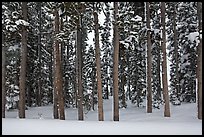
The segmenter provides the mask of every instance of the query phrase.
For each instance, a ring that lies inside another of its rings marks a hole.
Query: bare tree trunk
[[[114,2],[114,34],[113,32],[114,38],[114,51],[113,68],[113,95],[114,111],[114,118],[113,116],[114,121],[119,121],[119,103],[118,92],[119,88],[118,81],[118,73],[119,57],[119,34],[117,22],[118,16],[118,2]]]
[[[120,45],[119,48],[120,52],[119,50],[120,53],[119,53],[121,57],[120,56],[121,60],[121,63],[122,61],[121,66],[122,72],[121,81],[121,85],[122,89],[121,87],[122,93],[121,100],[122,98],[121,105],[123,106],[120,106],[126,108],[127,106],[126,101],[125,86],[126,81],[125,66],[126,62],[125,51],[125,47],[122,45]]]
[[[55,70],[56,68],[55,73],[55,79],[56,89],[55,87],[56,91],[54,92],[56,92],[59,106],[58,109],[59,117],[61,120],[65,120],[64,105],[63,89],[62,86],[62,80],[61,65],[62,65],[61,60],[61,56],[59,46],[59,41],[55,38],[55,46],[54,44],[55,51],[54,49],[55,53],[55,60],[56,58],[55,66],[56,64]],[[59,16],[58,11],[59,10],[55,9],[55,37],[58,37],[57,36],[58,33],[59,35]]]
[[[6,79],[5,78],[6,74],[5,76],[6,72],[5,68],[6,70],[5,65],[5,51],[4,38],[4,34],[2,31],[2,118],[5,118],[5,105],[6,101],[5,97],[6,99],[5,94],[6,96],[5,92],[6,93],[5,85]]]
[[[38,35],[38,88],[37,99],[36,97],[37,101],[37,106],[41,106],[41,93],[42,95],[41,91],[42,93],[41,89],[42,91],[42,87],[41,83],[42,85],[41,76],[41,68],[42,70],[41,65],[41,2],[38,2],[37,9],[38,7],[38,13],[39,11],[38,16],[39,20]]]
[[[162,29],[163,27],[162,32],[162,55],[163,59],[162,64],[162,76],[163,92],[163,96],[165,104],[164,105],[165,109],[164,107],[164,116],[166,117],[170,117],[170,113],[169,98],[168,89],[167,74],[167,69],[166,54],[166,37],[165,22],[165,2],[161,2],[161,17]]]
[[[20,80],[19,86],[20,86],[19,103],[19,118],[25,118],[25,101],[26,85],[26,69],[27,53],[27,35],[26,26],[22,26],[22,37],[21,54],[21,62],[20,73],[20,77],[19,82]],[[27,2],[22,2],[22,8],[23,20],[27,21]]]
[[[78,90],[77,94],[78,108],[78,120],[82,120],[84,119],[83,112],[83,94],[82,79],[82,34],[81,30],[82,32],[81,27],[81,17],[80,15],[77,23],[77,67],[78,71],[77,69],[78,73],[77,71],[78,75],[77,78]]]
[[[198,79],[197,88],[197,99],[198,115],[198,119],[201,119],[202,121],[202,39],[203,38],[199,37],[200,43],[199,43],[197,51],[198,51],[197,68],[198,66],[197,71],[197,81]],[[202,2],[197,2],[198,6],[197,4],[198,12],[199,30],[199,35],[203,35],[201,34],[202,30]]]
[[[180,98],[179,83],[179,71],[178,70],[179,68],[178,63],[179,65],[178,56],[178,42],[177,38],[178,40],[177,36],[176,23],[176,10],[177,12],[176,5],[178,3],[174,3],[174,13],[173,17],[174,15],[173,22],[173,26],[174,36],[174,40],[175,54],[176,66],[175,70],[176,68],[176,91],[177,97],[179,100],[180,102]]]
[[[151,27],[150,29],[150,15],[149,2],[146,2],[147,20],[147,30],[148,28],[147,35],[147,113],[152,113],[152,85],[151,81],[152,77],[152,70],[151,72],[152,64],[152,56],[151,52],[152,52],[150,33],[151,29],[150,31]]]
[[[97,82],[98,98],[98,120],[100,121],[104,121],[103,109],[103,105],[102,90],[101,72],[101,66],[100,53],[99,38],[99,28],[98,19],[98,15],[96,11],[95,10],[93,14],[94,16],[95,32],[95,44],[96,60],[96,66],[97,78]]]

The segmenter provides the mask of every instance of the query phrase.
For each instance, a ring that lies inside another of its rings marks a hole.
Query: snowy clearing
[[[91,111],[84,115],[84,121],[77,121],[77,109],[69,108],[65,110],[66,119],[65,121],[56,119],[53,119],[52,112],[52,106],[48,106],[29,108],[26,112],[26,119],[21,119],[17,118],[18,114],[18,110],[8,111],[6,113],[6,118],[2,118],[2,134],[5,135],[202,135],[202,120],[198,120],[196,115],[197,107],[196,103],[187,104],[183,104],[180,106],[171,106],[171,118],[163,117],[163,106],[160,110],[156,109],[153,109],[153,113],[146,113],[146,108],[138,108],[129,103],[127,109],[120,109],[120,121],[116,122],[112,120],[112,99],[108,100],[104,100],[104,121],[98,121],[97,119],[98,117],[97,110]]]

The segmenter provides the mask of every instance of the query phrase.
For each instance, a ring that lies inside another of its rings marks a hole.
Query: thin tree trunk
[[[118,14],[118,2],[114,2],[114,22],[115,20],[114,25],[114,50],[113,67],[113,95],[114,111],[114,115],[113,117],[114,121],[119,121],[119,103],[118,92],[119,88],[118,81],[118,73],[119,57],[119,34],[117,22]]]
[[[57,93],[58,105],[59,105],[58,109],[59,117],[61,120],[65,120],[64,105],[63,89],[62,80],[61,65],[62,67],[61,59],[61,55],[60,51],[59,42],[57,39],[58,38],[55,38],[55,46],[54,44],[55,51],[54,49],[55,53],[55,57],[56,61],[55,64],[56,62],[55,66],[56,64],[55,70],[56,68],[55,73],[55,78],[56,90],[55,92]],[[57,34],[59,34],[59,16],[58,11],[59,10],[55,9],[55,37],[57,37]]]
[[[5,95],[6,91],[5,86],[6,79],[5,78],[6,74],[5,76],[6,72],[5,68],[6,70],[5,65],[5,51],[4,38],[4,34],[2,31],[2,118],[5,118],[5,105],[6,101],[5,97],[6,93]]]
[[[152,52],[150,33],[151,29],[150,31],[151,27],[150,29],[150,15],[149,2],[146,2],[147,20],[147,30],[148,28],[147,35],[147,113],[152,113],[152,85],[151,81],[152,77],[152,70],[151,72],[152,64],[152,56],[151,52]]]
[[[173,17],[174,15],[173,22],[173,26],[174,36],[174,40],[175,54],[176,68],[175,67],[176,71],[176,91],[177,97],[179,100],[180,102],[180,98],[179,83],[179,71],[178,70],[179,68],[178,63],[179,65],[178,58],[178,42],[177,38],[178,40],[177,36],[176,23],[176,9],[177,11],[176,7],[176,3],[174,3],[174,13]]]
[[[167,74],[167,68],[166,53],[166,37],[165,22],[165,2],[161,2],[161,17],[162,29],[163,27],[162,32],[162,55],[163,59],[162,64],[162,76],[163,92],[163,96],[165,104],[164,105],[164,116],[166,117],[170,117],[170,113],[169,98],[168,89]]]
[[[41,65],[41,2],[38,2],[37,9],[38,7],[38,13],[39,11],[38,16],[39,20],[38,35],[38,86],[37,101],[37,106],[41,106],[41,96],[42,92],[41,94],[42,89],[42,85],[40,84],[42,84],[41,77],[41,68],[42,70]]]
[[[26,26],[22,26],[22,37],[21,54],[21,60],[20,75],[19,84],[20,88],[19,99],[19,118],[25,118],[25,101],[26,85],[26,69],[27,53],[27,35]],[[27,2],[22,2],[22,8],[23,20],[27,21]]]
[[[103,105],[102,90],[101,72],[101,66],[100,53],[99,38],[99,28],[98,19],[98,15],[96,11],[94,11],[93,15],[94,15],[95,31],[95,45],[96,61],[96,66],[97,78],[97,82],[98,98],[98,120],[100,121],[104,121],[103,109]]]
[[[122,90],[121,88],[122,92],[122,97],[121,95],[122,100],[121,103],[122,107],[126,108],[127,106],[126,102],[125,87],[126,80],[125,67],[126,62],[125,59],[125,48],[126,47],[122,46],[118,49],[120,50],[122,59],[121,58],[122,64],[121,65],[122,73],[121,80],[121,84]]]
[[[78,73],[77,79],[78,89],[77,95],[78,107],[78,120],[82,120],[84,119],[83,112],[83,94],[82,79],[82,34],[81,30],[82,32],[81,27],[81,17],[80,15],[77,23],[77,65],[78,71],[77,69]]]
[[[157,70],[158,74],[157,72],[158,78],[158,85],[159,85],[157,93],[157,98],[161,100],[161,91],[162,93],[161,85],[161,81],[160,72],[161,72],[160,68],[160,64],[161,58],[160,57],[162,56],[159,55],[157,62]],[[160,54],[160,52],[158,53]]]
[[[197,82],[198,80],[197,85],[197,99],[198,115],[198,119],[201,119],[202,121],[202,39],[203,38],[199,37],[200,43],[199,43],[197,51],[198,51],[197,68],[198,66],[197,71]],[[203,35],[201,34],[202,30],[202,2],[198,2],[197,5],[198,14],[199,28],[199,35]]]

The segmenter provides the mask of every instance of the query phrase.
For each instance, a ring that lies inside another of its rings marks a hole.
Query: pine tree
[[[168,3],[167,5],[169,10],[168,10],[167,14],[169,19],[167,23],[168,25],[170,26],[167,28],[168,38],[169,44],[167,48],[168,48],[169,51],[168,56],[171,57],[170,60],[171,61],[170,68],[170,91],[169,89],[170,95],[170,101],[175,105],[179,105],[181,104],[181,100],[180,87],[180,77],[179,79],[180,73],[179,69],[180,59],[180,51],[179,53],[180,48],[178,42],[177,24],[177,3]],[[173,25],[170,25],[168,24],[172,24]]]
[[[163,92],[163,96],[165,104],[164,105],[164,116],[166,117],[170,117],[170,113],[169,98],[168,88],[167,75],[167,70],[166,55],[166,35],[165,20],[165,2],[161,2],[161,16],[162,32],[162,44],[161,42],[162,48],[162,76]]]
[[[20,76],[19,80],[20,84],[20,88],[19,103],[19,118],[25,118],[25,102],[26,86],[26,69],[27,53],[27,35],[26,26],[23,25],[22,28],[22,39],[21,56],[21,61]],[[23,2],[22,5],[22,10],[23,20],[26,21],[27,21],[27,2]]]
[[[200,40],[199,44],[197,48],[198,55],[197,59],[198,57],[197,61],[198,59],[197,64],[197,81],[198,79],[197,86],[197,99],[198,115],[198,119],[201,119],[202,121],[202,38],[203,37],[199,36],[199,40]],[[197,2],[197,11],[198,15],[199,31],[199,35],[203,35],[201,34],[202,32],[202,4],[201,2]]]
[[[104,120],[103,111],[103,105],[102,90],[101,72],[101,67],[100,52],[99,37],[99,29],[98,18],[97,7],[97,3],[96,3],[93,8],[94,8],[93,14],[94,18],[94,22],[95,26],[94,31],[95,29],[95,48],[96,62],[97,82],[98,98],[98,115],[99,121],[103,121]]]
[[[150,5],[150,15],[151,19],[152,19],[150,24],[152,24],[151,27],[152,28],[150,34],[151,32],[150,36],[152,45],[152,96],[153,100],[152,104],[154,108],[158,108],[159,109],[161,104],[163,103],[161,95],[162,91],[161,86],[161,75],[160,77],[161,71],[161,35],[160,37],[161,33],[160,26],[161,26],[160,19],[160,6],[159,2],[151,2]]]
[[[119,53],[119,42],[118,25],[118,3],[116,2],[114,2],[114,29],[113,27],[114,31],[114,51],[113,68],[113,94],[114,92],[113,97],[114,105],[113,109],[114,108],[113,120],[115,121],[119,121],[119,110],[118,93],[118,69],[119,59],[118,61]]]
[[[107,1],[107,3],[105,3],[105,7],[104,12],[105,18],[104,23],[102,29],[101,37],[102,49],[101,49],[103,54],[102,55],[102,64],[101,62],[102,70],[102,80],[104,99],[109,99],[109,95],[113,94],[112,93],[111,89],[112,85],[112,73],[113,63],[112,65],[113,59],[112,57],[113,53],[113,47],[111,41],[110,43],[110,39],[111,33],[110,35],[111,28],[111,24],[110,9],[110,5]]]
[[[197,60],[196,55],[197,57],[196,48],[196,43],[192,36],[193,35],[197,33],[197,17],[195,12],[193,11],[196,11],[196,3],[194,2],[182,2],[178,4],[178,20],[177,24],[178,32],[178,38],[179,38],[178,42],[180,49],[179,51],[181,56],[180,61],[180,85],[181,101],[184,102],[196,102],[196,66]]]
[[[5,83],[6,85],[5,76],[6,72],[5,71],[5,62],[6,58],[5,55],[5,51],[4,36],[4,31],[2,34],[2,118],[5,118],[5,107],[6,101],[5,103],[6,99],[6,94]]]
[[[152,67],[152,57],[151,52],[152,52],[150,33],[151,29],[150,26],[150,15],[149,2],[147,2],[146,5],[146,10],[147,14],[146,12],[147,18],[147,30],[148,28],[147,33],[147,113],[152,113],[152,83],[151,85],[152,73],[151,69]]]

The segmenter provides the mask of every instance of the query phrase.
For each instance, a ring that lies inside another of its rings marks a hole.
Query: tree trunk
[[[114,118],[113,116],[114,121],[119,121],[119,103],[118,92],[119,88],[118,81],[118,73],[119,57],[119,34],[117,22],[118,14],[118,2],[114,2],[114,30],[113,34],[114,36],[114,49],[113,66],[113,95],[114,111]]]
[[[58,105],[58,109],[59,117],[61,120],[65,120],[64,105],[64,101],[62,80],[61,65],[62,65],[61,61],[61,57],[59,45],[59,41],[55,38],[55,42],[54,48],[55,54],[55,61],[56,59],[55,63],[56,67],[55,65],[55,81],[56,91],[55,91],[57,95]],[[57,34],[59,34],[59,16],[58,11],[59,10],[55,9],[55,37],[56,37],[57,37]]]
[[[41,91],[42,89],[41,72],[41,68],[42,70],[41,65],[41,2],[38,2],[37,9],[38,7],[38,13],[39,11],[38,16],[39,20],[38,35],[38,88],[37,99],[36,97],[37,101],[37,106],[41,106],[41,93],[42,95]]]
[[[176,68],[175,67],[176,71],[176,92],[178,100],[180,101],[180,97],[179,84],[179,70],[178,72],[179,67],[178,54],[178,42],[177,38],[178,40],[177,36],[176,23],[176,9],[177,11],[176,7],[176,3],[174,3],[174,13],[173,17],[174,15],[173,22],[173,26],[174,36],[174,40],[175,54]]]
[[[152,52],[150,33],[151,32],[150,28],[151,30],[150,25],[150,15],[149,2],[146,2],[147,20],[147,30],[148,28],[147,35],[147,113],[152,113],[152,85],[151,81],[152,77],[152,70],[151,72],[152,64],[152,56],[151,52]]]
[[[5,76],[6,72],[5,68],[6,70],[5,65],[5,51],[4,38],[4,34],[2,31],[2,118],[5,118],[5,110],[6,96],[5,98],[6,93],[5,95],[6,91],[5,87],[6,81],[5,77],[6,75]]]
[[[120,59],[121,57],[121,63],[122,61],[121,66],[122,73],[121,80],[121,87],[122,93],[121,100],[122,98],[121,103],[122,106],[120,107],[125,108],[127,107],[126,101],[125,88],[126,81],[125,66],[126,62],[125,55],[125,47],[123,46],[119,46],[120,48],[119,49],[120,51],[118,52],[122,53],[119,55],[121,55]]]
[[[19,118],[25,118],[25,101],[26,85],[26,69],[27,53],[27,35],[26,26],[22,26],[22,37],[21,54],[21,62],[20,66],[21,64],[20,71],[20,77],[19,82],[20,80],[19,87],[20,85],[19,101]],[[23,20],[27,21],[27,2],[22,2],[22,8]]]
[[[197,99],[198,115],[198,119],[201,119],[202,121],[202,39],[203,38],[199,37],[200,43],[199,43],[197,51],[198,51],[197,68],[197,82],[198,80],[197,85]],[[198,2],[197,5],[198,3],[197,7],[198,13],[199,29],[199,35],[203,35],[201,34],[202,30],[202,2]]]
[[[167,74],[167,68],[166,53],[166,37],[165,22],[165,2],[161,2],[161,17],[162,29],[163,27],[162,32],[162,55],[163,59],[162,64],[162,76],[163,92],[163,96],[165,104],[164,105],[164,116],[166,117],[170,117],[170,113],[169,98],[168,89]]]
[[[77,84],[78,88],[77,97],[78,105],[77,103],[78,107],[78,120],[82,120],[84,119],[83,112],[83,94],[82,79],[82,37],[81,22],[81,17],[80,15],[77,23],[77,70],[78,68],[77,72],[78,70],[77,74],[78,72],[77,80]]]
[[[99,28],[98,19],[98,15],[96,11],[95,10],[93,14],[94,16],[95,32],[95,45],[96,61],[96,66],[97,78],[97,82],[98,98],[98,119],[99,121],[103,121],[104,120],[103,109],[103,105],[102,90],[101,72],[101,66],[100,53],[99,38]]]

